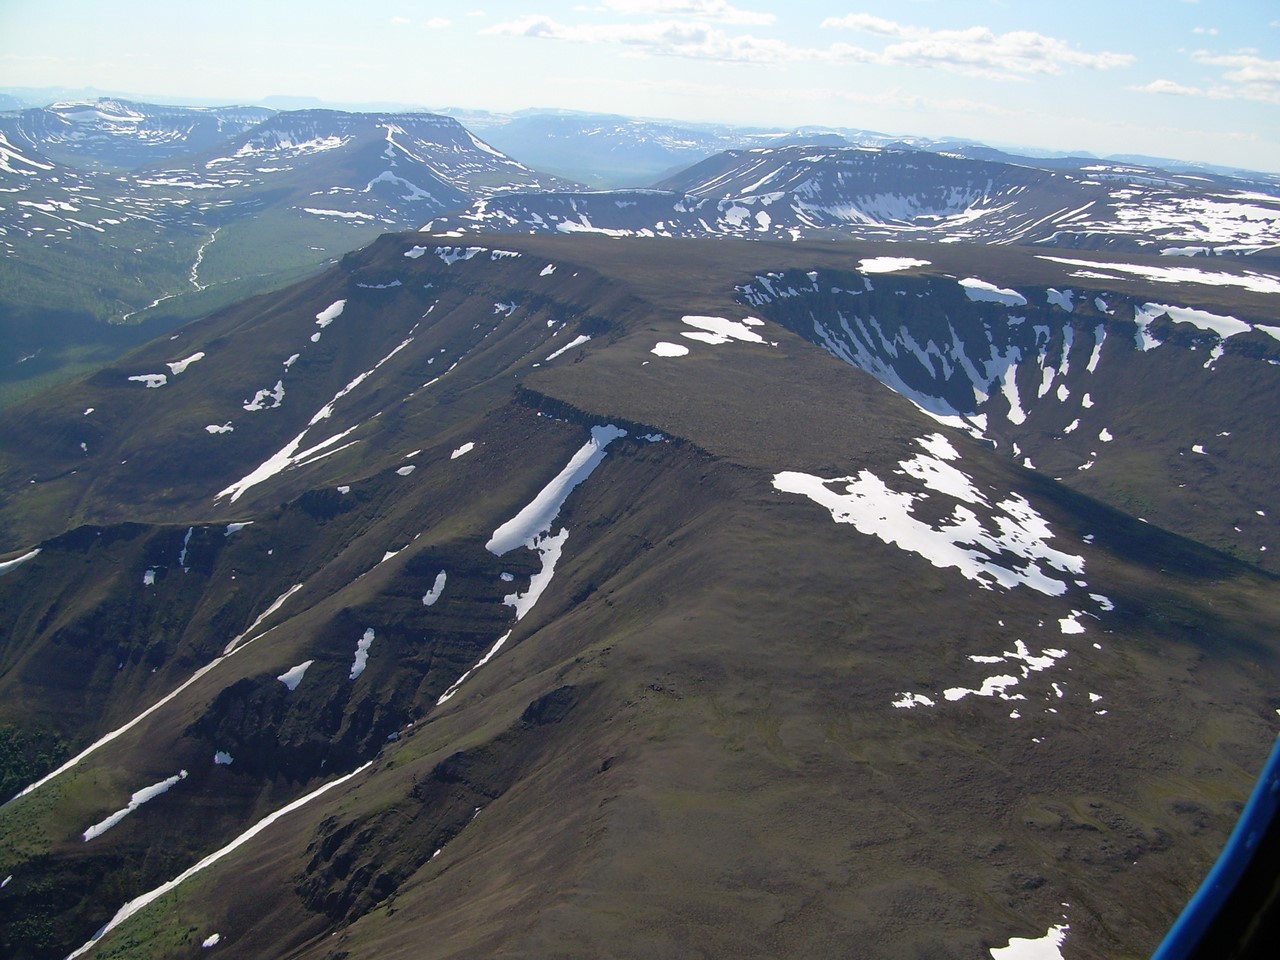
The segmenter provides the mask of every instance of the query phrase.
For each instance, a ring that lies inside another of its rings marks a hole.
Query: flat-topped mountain
[[[0,938],[9,957],[168,956],[419,957],[615,955],[698,952],[747,957],[986,957],[1015,938],[1063,941],[1070,956],[1148,955],[1216,856],[1273,740],[1280,604],[1270,558],[1278,534],[1270,509],[1280,354],[1272,307],[1280,277],[1253,262],[1185,260],[1001,246],[509,236],[469,240],[419,233],[385,235],[318,276],[211,314],[73,383],[0,413],[0,717],[12,799],[0,811]]]

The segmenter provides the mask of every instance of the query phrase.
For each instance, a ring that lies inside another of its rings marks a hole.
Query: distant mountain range
[[[952,141],[901,141],[874,132],[801,129],[790,132],[678,126],[624,118],[557,114],[467,116],[497,147],[446,116],[422,113],[352,113],[319,109],[276,113],[257,107],[169,107],[99,98],[0,114],[0,291],[0,402],[92,367],[180,322],[307,274],[387,231],[430,227],[450,233],[596,231],[616,236],[856,237],[1011,243],[1193,254],[1264,252],[1280,241],[1280,185],[1275,178],[1242,179],[1072,158],[1031,159]],[[575,181],[537,171],[538,166],[580,172],[584,180],[616,183],[668,174],[653,189],[587,193]]]
[[[1027,158],[991,159],[888,148],[787,146],[722,152],[658,183],[657,190],[511,194],[475,203],[469,210],[433,220],[430,227],[464,234],[491,232],[599,232],[614,236],[730,236],[757,238],[847,237],[998,244],[1032,243],[1049,247],[1130,250],[1171,255],[1274,254],[1280,244],[1280,187],[1270,182],[1169,173],[1149,167],[1124,166],[1084,160],[1054,161],[1041,168]]]

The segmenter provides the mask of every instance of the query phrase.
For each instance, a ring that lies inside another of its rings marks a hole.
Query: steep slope
[[[0,569],[0,721],[59,735],[80,759],[0,809],[0,935],[11,956],[200,956],[206,943],[231,956],[483,956],[989,956],[989,948],[1061,928],[1073,957],[1147,954],[1221,845],[1273,737],[1278,600],[1272,575],[1107,506],[936,420],[808,340],[819,293],[831,329],[859,329],[842,289],[859,289],[891,339],[887,304],[912,301],[966,330],[998,321],[951,279],[966,253],[951,247],[910,247],[930,275],[874,274],[894,247],[513,237],[481,246],[421,235],[388,235],[319,278],[213,315],[34,405],[5,413],[0,448],[7,563]],[[1073,268],[1012,249],[985,261],[1001,285],[1059,284]],[[1095,290],[1123,306],[1139,282],[1113,277]],[[1142,362],[1175,362],[1176,341],[1140,352]],[[1115,333],[1097,371],[1128,363]],[[1273,399],[1276,386],[1251,369],[1243,380]]]

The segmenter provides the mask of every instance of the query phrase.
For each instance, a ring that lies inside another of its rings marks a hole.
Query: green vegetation
[[[52,770],[70,757],[70,745],[55,733],[48,731],[37,732],[25,730],[13,724],[0,724],[0,798],[6,799],[13,796],[26,785],[33,782]]]

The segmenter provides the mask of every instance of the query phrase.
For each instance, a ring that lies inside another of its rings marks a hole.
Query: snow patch
[[[98,823],[91,826],[83,832],[83,840],[87,842],[95,838],[117,824],[144,804],[164,793],[188,775],[187,770],[181,770],[178,774],[133,793],[126,807],[117,811]]]
[[[336,301],[320,312],[316,314],[316,324],[322,328],[325,328],[341,315],[346,305],[346,299],[341,299]]]
[[[660,357],[679,357],[688,355],[690,351],[688,347],[683,345],[667,342],[660,341],[652,348],[650,352]]]
[[[997,287],[993,284],[976,278],[964,278],[959,281],[969,299],[976,302],[994,302],[1009,306],[1022,306],[1027,304],[1027,299],[1014,290]]]
[[[375,634],[373,628],[367,628],[358,641],[349,677],[353,681],[359,677],[365,670],[367,663],[369,649],[374,639]]]
[[[1069,927],[1066,923],[1050,927],[1044,937],[1033,939],[1012,937],[1007,946],[990,948],[991,960],[1064,960],[1060,947],[1066,939]]]
[[[549,530],[569,494],[590,475],[603,459],[608,445],[614,440],[626,436],[628,432],[613,425],[600,425],[592,428],[591,439],[577,451],[562,471],[543,488],[535,498],[514,517],[496,529],[485,548],[495,555],[500,556],[520,546],[534,547],[534,541]]]
[[[41,552],[41,548],[37,547],[17,557],[7,561],[0,562],[0,575],[6,574],[23,563],[33,558]]]
[[[545,358],[545,362],[553,360],[570,350],[582,345],[591,340],[590,335],[579,335],[575,339],[561,347]]]
[[[437,575],[430,590],[422,596],[422,604],[425,606],[433,606],[439,598],[444,588],[447,578],[446,570],[441,570]]]
[[[883,256],[863,259],[859,262],[857,270],[862,273],[874,274],[895,272],[922,266],[930,265],[930,261],[915,258]]]
[[[868,469],[851,476],[828,479],[788,470],[774,475],[773,485],[778,491],[802,494],[830,511],[835,522],[853,524],[858,531],[926,559],[938,568],[956,568],[962,575],[988,589],[998,586],[1006,590],[1022,585],[1049,596],[1063,595],[1069,586],[1053,572],[1083,575],[1084,559],[1049,547],[1048,540],[1053,536],[1046,521],[1018,494],[1012,493],[991,508],[967,476],[939,461],[919,457],[901,463],[898,473],[917,477],[926,487],[958,501],[949,517],[932,526],[914,516],[916,505],[930,499],[927,494],[894,490]],[[990,516],[990,527],[967,505],[981,506]]]
[[[182,373],[192,364],[204,358],[205,352],[197,352],[184,359],[166,364],[174,376],[178,375]]]
[[[307,660],[291,668],[276,678],[287,687],[289,691],[294,691],[301,682],[307,670],[316,661],[312,660]]]

